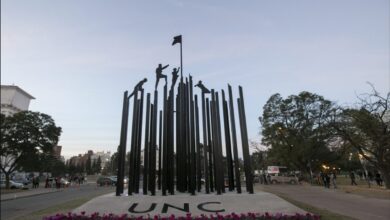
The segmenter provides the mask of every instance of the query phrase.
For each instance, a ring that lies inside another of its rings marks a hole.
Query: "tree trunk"
[[[381,175],[383,179],[386,189],[390,189],[390,171],[385,168],[381,168],[383,169],[379,169],[381,173]]]
[[[9,183],[10,179],[10,175],[7,171],[7,173],[5,173],[6,181],[6,189],[9,189],[10,185],[10,181]]]

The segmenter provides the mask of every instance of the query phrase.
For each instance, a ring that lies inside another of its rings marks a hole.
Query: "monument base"
[[[152,218],[154,215],[167,216],[173,215],[178,216],[185,216],[188,212],[193,216],[199,216],[202,214],[208,215],[217,213],[226,215],[234,212],[236,214],[252,212],[253,213],[272,213],[295,214],[297,213],[302,214],[308,213],[273,194],[264,192],[257,192],[253,194],[229,192],[222,195],[208,194],[197,194],[195,197],[187,194],[180,194],[165,196],[154,196],[138,194],[134,194],[130,196],[125,195],[116,197],[114,193],[107,194],[93,199],[73,211],[74,213],[86,212],[86,214],[91,214],[97,212],[101,214],[106,214],[111,213],[119,215],[126,214],[130,216],[145,216],[150,215]]]

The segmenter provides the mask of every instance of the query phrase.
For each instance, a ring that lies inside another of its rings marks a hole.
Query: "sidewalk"
[[[31,189],[20,191],[14,192],[16,193],[11,193],[1,194],[1,201],[5,201],[15,199],[21,198],[34,196],[44,194],[58,192],[63,190],[63,188],[59,189],[53,188],[42,188],[44,187],[36,189]]]

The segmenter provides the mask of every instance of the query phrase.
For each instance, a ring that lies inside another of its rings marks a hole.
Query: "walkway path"
[[[359,195],[349,194],[341,191],[314,186],[306,185],[256,185],[255,189],[282,195],[292,199],[321,209],[325,209],[335,213],[359,219],[367,219],[386,220],[390,219],[390,198],[386,199],[370,198]]]

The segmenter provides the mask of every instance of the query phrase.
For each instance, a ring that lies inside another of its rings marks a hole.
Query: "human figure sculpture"
[[[176,82],[178,78],[178,75],[180,68],[179,66],[176,70],[176,68],[173,69],[172,74],[172,82],[171,86],[172,88],[174,87]]]
[[[170,65],[167,65],[163,67],[162,64],[159,64],[157,68],[156,69],[156,80],[155,89],[157,89],[158,83],[160,79],[160,78],[164,78],[167,83],[167,76],[163,74],[162,75],[162,71],[168,67]]]
[[[147,82],[147,78],[145,78],[138,83],[136,85],[134,88],[133,92],[129,95],[129,99],[130,98],[137,92],[142,90],[143,89],[142,87],[145,82]]]
[[[199,87],[201,89],[202,93],[210,93],[210,90],[208,89],[203,85],[201,79],[198,83],[198,84],[195,85],[195,87]]]

